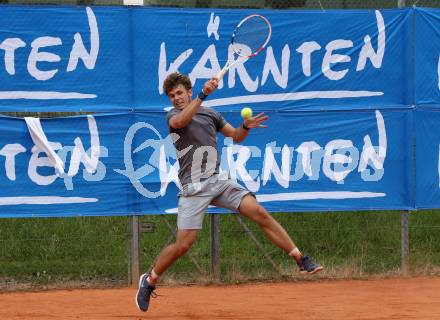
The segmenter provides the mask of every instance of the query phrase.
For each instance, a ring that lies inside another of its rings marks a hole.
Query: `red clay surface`
[[[321,320],[334,319],[440,319],[440,278],[393,278],[395,279],[375,280],[326,281],[228,286],[210,286],[160,287],[157,291],[160,296],[153,300],[149,311],[145,314],[138,311],[134,302],[135,289],[75,290],[58,290],[42,292],[21,292],[0,294],[0,320],[29,319],[85,319],[89,320],[100,319],[157,319],[161,320],[196,319],[232,319],[236,320],[271,319],[275,320],[286,319],[317,319]]]

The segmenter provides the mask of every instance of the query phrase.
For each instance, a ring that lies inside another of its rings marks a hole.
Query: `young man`
[[[219,174],[219,168],[220,162],[217,147],[216,134],[219,130],[224,136],[232,138],[234,142],[241,142],[246,138],[251,128],[263,128],[268,116],[261,113],[256,116],[244,120],[243,124],[234,129],[219,113],[210,108],[202,106],[202,101],[218,87],[218,81],[215,77],[207,81],[196,98],[192,100],[192,86],[189,78],[179,73],[172,73],[164,81],[163,88],[174,107],[167,114],[168,125],[174,141],[180,167],[178,176],[183,189],[179,194],[177,223],[178,227],[176,242],[163,250],[159,256],[150,274],[143,274],[140,279],[136,300],[138,308],[142,311],[147,311],[151,295],[154,295],[155,285],[163,273],[180,257],[186,253],[196,239],[198,232],[202,227],[204,213],[207,207],[211,204],[232,210],[256,222],[268,238],[272,242],[294,259],[298,265],[301,273],[312,274],[322,270],[322,266],[311,261],[309,257],[303,256],[282,226],[259,204],[251,193],[236,182]]]

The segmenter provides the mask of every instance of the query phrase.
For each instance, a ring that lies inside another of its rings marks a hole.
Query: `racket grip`
[[[216,76],[217,80],[219,81],[223,78],[226,73],[228,69],[228,65],[226,65]]]

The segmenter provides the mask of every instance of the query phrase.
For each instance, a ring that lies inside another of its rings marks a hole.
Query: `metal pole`
[[[215,281],[219,281],[221,276],[220,261],[220,214],[210,214],[210,224],[211,246],[211,275]]]
[[[407,211],[403,211],[401,215],[401,268],[403,275],[407,275],[409,271],[409,212]]]
[[[407,276],[409,269],[409,225],[408,220],[409,212],[404,210],[401,214],[401,269],[403,274]],[[406,7],[406,0],[398,0],[397,3],[398,8],[402,8]]]
[[[137,287],[137,285],[140,274],[139,253],[139,216],[130,216],[129,219],[130,248],[129,253],[130,253],[129,262],[129,273],[128,282],[129,286]]]

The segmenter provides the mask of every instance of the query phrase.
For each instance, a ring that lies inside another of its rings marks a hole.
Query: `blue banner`
[[[4,117],[0,118],[2,164],[3,168],[0,180],[4,187],[0,191],[0,204],[3,208],[1,216],[17,217],[24,216],[59,216],[128,214],[133,213],[136,200],[130,181],[121,178],[121,175],[113,170],[123,165],[124,152],[123,148],[124,134],[135,120],[132,114],[113,114],[97,116],[83,116],[41,120],[41,126],[50,145],[63,164],[62,170],[57,171],[47,152],[42,148],[34,143],[24,120]]]
[[[416,103],[417,107],[436,107],[440,105],[440,44],[438,40],[440,37],[439,27],[440,29],[440,9],[417,8],[415,11],[415,37],[414,41],[415,49],[415,81]]]
[[[217,90],[203,104],[216,109],[235,127],[242,123],[238,111],[249,105],[255,112],[264,111],[270,116],[268,129],[254,130],[242,144],[237,145],[220,135],[218,139],[223,173],[247,187],[269,211],[305,211],[439,208],[440,204],[439,141],[438,132],[440,96],[440,9],[408,8],[384,10],[334,10],[326,11],[258,10],[272,23],[272,36],[266,50],[245,62],[237,64],[226,73]],[[29,121],[0,116],[1,195],[2,217],[92,215],[122,215],[175,213],[180,186],[177,177],[178,163],[165,118],[171,104],[161,88],[167,74],[178,71],[189,75],[195,93],[233,57],[230,41],[232,31],[243,18],[256,12],[250,10],[138,8],[120,7],[2,6],[0,50],[0,111],[91,111],[93,115]],[[46,134],[52,150],[45,149],[32,135],[40,130]]]
[[[177,176],[176,154],[168,132],[164,113],[129,113],[40,120],[41,128],[62,164],[60,171],[48,153],[32,140],[24,120],[4,117],[0,118],[2,169],[0,195],[1,217],[93,215],[118,215],[176,213],[177,195],[180,187]],[[374,110],[345,113],[341,111],[322,113],[316,112],[269,112],[269,129],[254,129],[242,145],[233,144],[231,140],[218,137],[222,172],[247,187],[271,211],[313,211],[367,209],[409,209],[413,207],[411,168],[413,164],[412,145],[408,144],[411,134],[406,128],[412,126],[412,111],[385,111]],[[238,125],[241,121],[238,113],[227,112],[223,115],[233,125]]]
[[[233,55],[229,45],[233,28],[246,16],[255,12],[246,10],[196,9],[127,8],[109,7],[48,7],[2,6],[0,50],[4,53],[0,87],[0,108],[4,111],[96,111],[115,112],[133,110],[161,110],[169,104],[162,90],[162,82],[170,72],[179,71],[189,74],[197,91],[204,81],[217,73]],[[244,63],[238,63],[227,73],[215,95],[206,103],[210,106],[223,106],[231,110],[240,109],[243,104],[251,104],[254,109],[279,110],[357,109],[372,106],[376,108],[404,108],[412,105],[412,55],[411,50],[413,9],[402,10],[308,11],[258,11],[269,19],[273,28],[272,36],[266,50]]]
[[[283,113],[269,112],[269,129],[254,130],[242,145],[234,145],[230,139],[220,138],[220,143],[222,169],[254,193],[259,201],[272,212],[279,211],[311,211],[376,209],[413,209],[412,145],[405,142],[411,137],[411,133],[405,130],[406,126],[412,126],[412,112],[382,112],[377,110],[368,112],[352,112],[348,114],[343,112],[315,113]],[[230,112],[224,114],[229,123],[237,125],[240,121],[237,113]],[[168,208],[173,202],[175,206],[164,211],[172,213],[177,211],[177,197],[166,202]],[[213,212],[218,212],[218,208],[211,208]],[[171,160],[169,166],[171,171]]]
[[[416,111],[416,153],[417,157],[416,162],[416,207],[421,209],[432,208],[440,208],[440,133],[438,129],[440,121],[440,113],[438,107],[428,108],[429,107],[421,108]]]
[[[417,8],[415,12],[415,69],[416,115],[415,119],[416,129],[415,133],[416,139],[416,208],[422,209],[431,208],[440,208],[440,165],[439,155],[440,137],[438,129],[440,121],[440,47],[439,43],[440,35],[439,31],[440,25],[440,9]]]
[[[249,104],[256,110],[287,110],[358,109],[370,106],[381,108],[410,108],[413,101],[411,88],[412,84],[412,10],[351,11],[258,11],[272,23],[272,36],[266,50],[243,64],[238,64],[227,72],[217,91],[206,104],[212,107],[221,106],[231,110],[239,110],[245,104]],[[206,80],[217,74],[228,59],[232,59],[231,34],[238,22],[254,11],[247,10],[185,10],[184,16],[181,9],[137,9],[133,15],[133,26],[135,45],[135,93],[136,109],[148,110],[163,108],[168,102],[162,91],[162,82],[169,73],[176,71],[189,74],[197,92]],[[144,32],[151,29],[153,23],[157,32]]]
[[[1,34],[0,45],[2,62],[0,69],[0,111],[55,111],[132,110],[132,104],[132,43],[130,37],[130,11],[125,8],[116,8],[54,7],[2,6],[2,18],[0,22]]]

